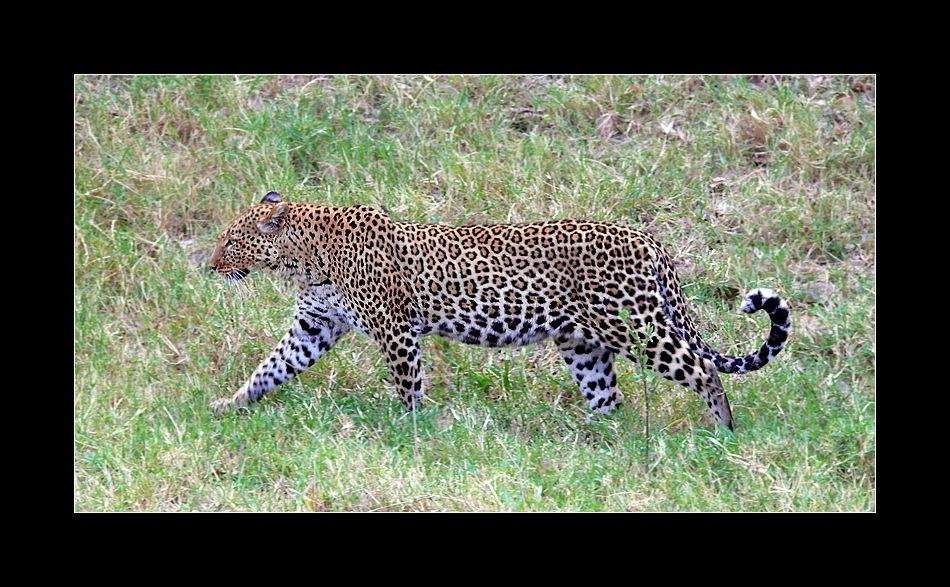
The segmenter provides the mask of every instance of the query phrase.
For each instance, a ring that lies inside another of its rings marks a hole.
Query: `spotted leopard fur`
[[[733,430],[732,412],[718,373],[744,373],[762,368],[781,351],[792,328],[789,306],[769,288],[752,289],[740,308],[747,313],[764,310],[772,320],[769,338],[756,352],[738,358],[722,354],[705,344],[690,317],[673,263],[659,243],[647,233],[622,224],[568,220],[521,224],[476,225],[459,227],[395,222],[382,212],[365,206],[345,208],[287,202],[274,191],[233,220],[222,233],[211,259],[211,269],[233,282],[241,280],[254,270],[266,268],[292,276],[300,282],[293,324],[274,350],[254,371],[233,397],[215,402],[217,413],[250,403],[314,365],[348,331],[355,330],[371,337],[381,349],[398,392],[409,410],[422,404],[423,392],[420,337],[431,334],[486,347],[521,346],[552,338],[591,409],[607,413],[622,402],[614,362],[617,354],[636,361],[640,347],[645,364],[664,377],[697,392],[721,424]]]

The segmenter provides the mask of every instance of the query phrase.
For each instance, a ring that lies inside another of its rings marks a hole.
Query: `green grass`
[[[874,511],[876,474],[875,325],[875,79],[870,76],[623,77],[615,76],[348,77],[80,76],[75,79],[74,470],[76,511]],[[428,406],[415,414],[405,412],[388,383],[384,361],[370,340],[349,334],[313,368],[251,408],[217,419],[209,402],[232,394],[283,334],[293,313],[293,287],[268,274],[254,274],[241,288],[230,287],[206,270],[215,237],[232,216],[274,189],[291,200],[341,205],[368,204],[387,210],[396,220],[449,223],[528,221],[573,217],[629,222],[655,233],[676,259],[696,322],[709,343],[727,353],[744,354],[760,346],[768,332],[764,315],[740,315],[740,299],[751,286],[772,287],[790,302],[795,330],[785,351],[765,369],[745,376],[723,376],[738,425],[734,434],[717,427],[696,395],[622,360],[618,365],[627,404],[610,416],[589,416],[553,344],[490,351],[430,337],[423,341]]]

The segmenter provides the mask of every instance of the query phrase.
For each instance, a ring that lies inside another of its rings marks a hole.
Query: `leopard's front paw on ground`
[[[230,398],[225,398],[213,401],[210,406],[214,414],[218,416],[223,415],[229,412],[234,407]]]
[[[212,412],[216,415],[223,415],[242,406],[246,406],[248,403],[246,396],[234,396],[236,397],[216,400],[211,403]]]

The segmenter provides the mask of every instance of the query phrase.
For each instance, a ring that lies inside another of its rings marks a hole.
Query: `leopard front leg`
[[[298,310],[294,324],[269,356],[259,364],[250,377],[231,398],[218,400],[212,403],[212,408],[216,414],[222,414],[232,409],[248,405],[310,367],[337,342],[340,337],[349,330],[349,326],[319,315],[315,316],[312,310],[306,313]]]
[[[421,363],[421,348],[418,336],[406,324],[403,328],[391,328],[383,330],[374,336],[386,359],[388,370],[398,393],[405,406],[410,411],[417,408],[421,408],[424,400],[423,381],[423,371]]]

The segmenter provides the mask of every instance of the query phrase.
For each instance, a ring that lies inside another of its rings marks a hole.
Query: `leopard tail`
[[[757,370],[769,363],[784,347],[792,330],[791,313],[787,303],[772,290],[765,288],[755,288],[748,293],[741,307],[742,312],[753,313],[759,310],[765,310],[771,321],[771,329],[767,341],[755,352],[742,357],[735,357],[721,354],[713,349],[709,349],[712,356],[710,358],[721,373],[741,374]]]

